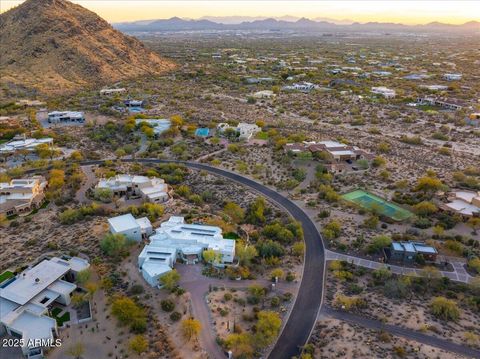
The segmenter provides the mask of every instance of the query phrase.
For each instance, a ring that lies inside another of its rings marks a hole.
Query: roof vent
[[[37,278],[35,278],[35,282],[37,285],[40,281],[40,280],[37,276]]]

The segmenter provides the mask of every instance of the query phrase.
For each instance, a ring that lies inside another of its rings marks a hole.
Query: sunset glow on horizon
[[[346,19],[359,22],[391,22],[409,24],[423,24],[436,21],[454,24],[459,24],[474,20],[480,21],[480,1],[351,1],[204,1],[171,1],[153,0],[147,1],[79,0],[74,2],[94,12],[110,22],[114,22],[169,18],[175,16],[186,18],[199,18],[203,16],[232,16],[279,17],[287,15],[299,17],[315,18],[319,17],[340,20]],[[1,0],[1,11],[3,12],[24,2],[17,0]]]

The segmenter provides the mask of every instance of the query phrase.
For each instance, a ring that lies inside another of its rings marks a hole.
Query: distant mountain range
[[[349,23],[350,20],[344,20],[334,23],[333,20],[322,18],[311,19],[305,18],[297,18],[289,16],[278,18],[249,18],[235,16],[231,17],[206,17],[199,19],[184,19],[177,17],[156,20],[127,22],[112,24],[116,29],[126,32],[192,31],[219,30],[255,30],[278,31],[326,32],[335,31],[372,31],[395,32],[403,31],[418,32],[480,32],[480,22],[476,21],[472,21],[459,25],[446,24],[438,22],[434,22],[424,25],[408,25],[392,23],[369,22],[361,24],[357,22]]]

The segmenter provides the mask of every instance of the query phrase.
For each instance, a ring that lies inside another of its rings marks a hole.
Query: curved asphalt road
[[[302,224],[306,248],[305,249],[304,271],[295,302],[285,325],[269,357],[273,359],[289,359],[293,356],[298,355],[302,346],[306,344],[313,328],[322,303],[325,261],[325,252],[322,239],[316,227],[306,213],[290,200],[271,189],[257,182],[238,174],[199,163],[170,160],[137,158],[138,159],[123,159],[122,162],[159,163],[178,163],[194,169],[203,170],[235,181],[251,188],[283,207],[298,221]],[[103,159],[96,161],[84,161],[80,165],[97,165],[103,163]]]

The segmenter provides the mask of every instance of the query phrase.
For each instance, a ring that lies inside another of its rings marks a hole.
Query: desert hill
[[[45,93],[58,93],[71,91],[90,86],[110,83],[124,79],[150,74],[159,74],[174,68],[174,64],[148,49],[138,40],[113,29],[111,25],[94,13],[80,6],[65,0],[29,0],[0,15],[0,75],[2,79],[2,86],[13,84],[35,89]]]

